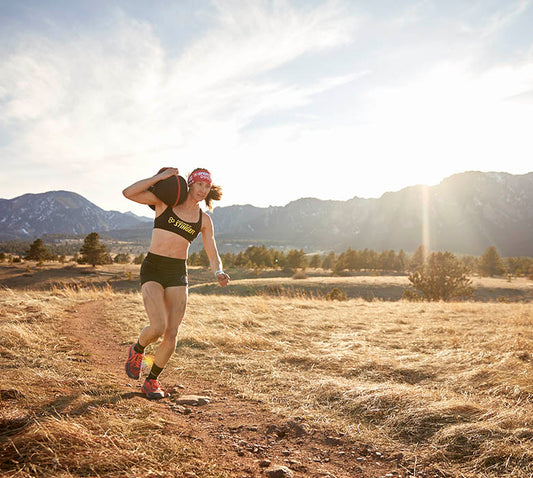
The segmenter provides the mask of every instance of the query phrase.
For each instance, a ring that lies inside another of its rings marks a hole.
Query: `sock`
[[[138,340],[137,342],[134,346],[134,348],[135,352],[140,353],[144,353],[145,347],[141,346]]]
[[[157,379],[163,368],[158,366],[154,363],[152,366],[151,370],[147,378],[147,380]]]

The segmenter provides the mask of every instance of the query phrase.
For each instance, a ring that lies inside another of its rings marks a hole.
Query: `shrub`
[[[114,262],[120,264],[126,264],[130,263],[130,258],[129,254],[124,253],[120,253],[116,255],[114,259]]]
[[[427,300],[434,301],[442,300],[447,301],[460,297],[470,297],[474,291],[471,285],[471,280],[466,277],[467,270],[466,266],[462,263],[450,252],[438,252],[430,255],[426,266],[421,270],[411,273],[408,277],[414,289],[421,291]]]
[[[133,261],[133,263],[138,265],[143,263],[142,262],[144,261],[145,257],[145,256],[142,252],[141,254],[135,257]]]
[[[296,280],[303,279],[307,279],[308,277],[305,272],[304,270],[299,270],[301,271],[297,271],[292,277],[292,279],[298,279]]]
[[[412,289],[405,289],[402,295],[402,299],[405,300],[412,302],[419,302],[424,300],[423,296]]]
[[[347,299],[346,295],[345,294],[341,289],[337,288],[333,288],[330,292],[328,292],[326,296],[326,300],[331,300],[346,301]]]

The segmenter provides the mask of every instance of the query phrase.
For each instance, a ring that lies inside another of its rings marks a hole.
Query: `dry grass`
[[[358,442],[371,443],[387,451],[403,453],[408,463],[429,463],[447,476],[482,477],[530,477],[533,473],[533,310],[532,304],[480,303],[421,303],[367,301],[356,299],[340,302],[295,298],[214,296],[191,294],[186,319],[182,326],[177,350],[161,380],[196,374],[240,391],[245,397],[263,400],[271,409],[337,429]],[[21,477],[50,475],[51,470],[57,470],[57,476],[118,476],[119,470],[132,469],[130,476],[145,476],[148,470],[161,474],[160,461],[181,448],[182,454],[170,471],[178,474],[183,463],[194,463],[200,477],[221,476],[206,465],[195,461],[195,449],[185,449],[179,438],[152,432],[166,427],[151,411],[150,402],[133,404],[114,383],[85,372],[73,347],[63,339],[57,316],[87,300],[105,301],[109,327],[124,343],[134,340],[145,319],[140,294],[118,294],[107,290],[79,290],[69,288],[43,292],[0,292],[0,359],[4,372],[0,380],[2,388],[17,388],[25,397],[2,409],[3,439],[0,470],[18,469]],[[61,393],[62,382],[78,392],[65,397]]]
[[[174,431],[168,432],[172,425],[153,411],[152,402],[131,399],[135,392],[124,392],[123,384],[118,382],[105,370],[95,371],[86,367],[88,362],[86,353],[80,353],[78,346],[67,339],[59,317],[67,311],[71,311],[84,302],[96,300],[126,307],[131,298],[127,294],[115,295],[108,290],[66,288],[44,293],[0,291],[0,363],[2,370],[0,381],[0,475],[22,477],[125,476],[132,477],[161,477],[182,476],[185,470],[195,472],[196,476],[220,478],[229,476],[198,458],[197,448]],[[137,308],[143,307],[138,294],[134,301]]]
[[[247,397],[263,399],[277,410],[306,417],[318,423],[327,423],[361,441],[380,444],[384,449],[401,451],[413,461],[437,464],[453,476],[505,476],[530,476],[533,471],[533,352],[532,307],[528,304],[505,304],[443,303],[423,304],[352,301],[340,303],[306,300],[265,298],[229,298],[192,296],[187,319],[182,328],[180,345],[172,364],[196,371],[240,389]]]

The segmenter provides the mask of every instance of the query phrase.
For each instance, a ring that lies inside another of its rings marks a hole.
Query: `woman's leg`
[[[144,347],[158,340],[163,334],[165,330],[167,321],[167,310],[165,298],[165,290],[161,284],[150,280],[142,285],[142,295],[146,312],[150,321],[149,325],[142,330],[139,336],[139,344]]]
[[[161,368],[165,366],[175,350],[177,340],[178,328],[185,314],[187,302],[188,292],[187,286],[174,286],[164,289],[164,302],[166,310],[166,319],[162,340],[155,352],[154,357],[154,363]]]

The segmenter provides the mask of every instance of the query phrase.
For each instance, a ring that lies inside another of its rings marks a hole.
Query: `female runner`
[[[224,272],[215,242],[213,226],[211,218],[199,208],[199,203],[205,200],[208,208],[212,211],[212,201],[221,199],[221,187],[212,184],[211,176],[208,170],[200,168],[195,170],[189,175],[188,182],[189,191],[186,199],[182,204],[172,207],[167,205],[148,189],[158,182],[178,173],[177,168],[167,168],[150,178],[139,181],[124,189],[123,193],[126,198],[139,203],[155,206],[156,217],[149,251],[141,266],[142,295],[149,323],[140,333],[138,341],[130,347],[128,358],[125,365],[126,373],[130,378],[139,379],[145,347],[162,337],[162,341],[156,349],[152,368],[141,388],[149,399],[157,399],[165,397],[158,379],[159,375],[176,348],[178,328],[185,314],[188,294],[188,282],[186,262],[190,243],[201,233],[205,250],[209,259],[211,268],[219,284],[224,287],[229,283],[229,276]]]

